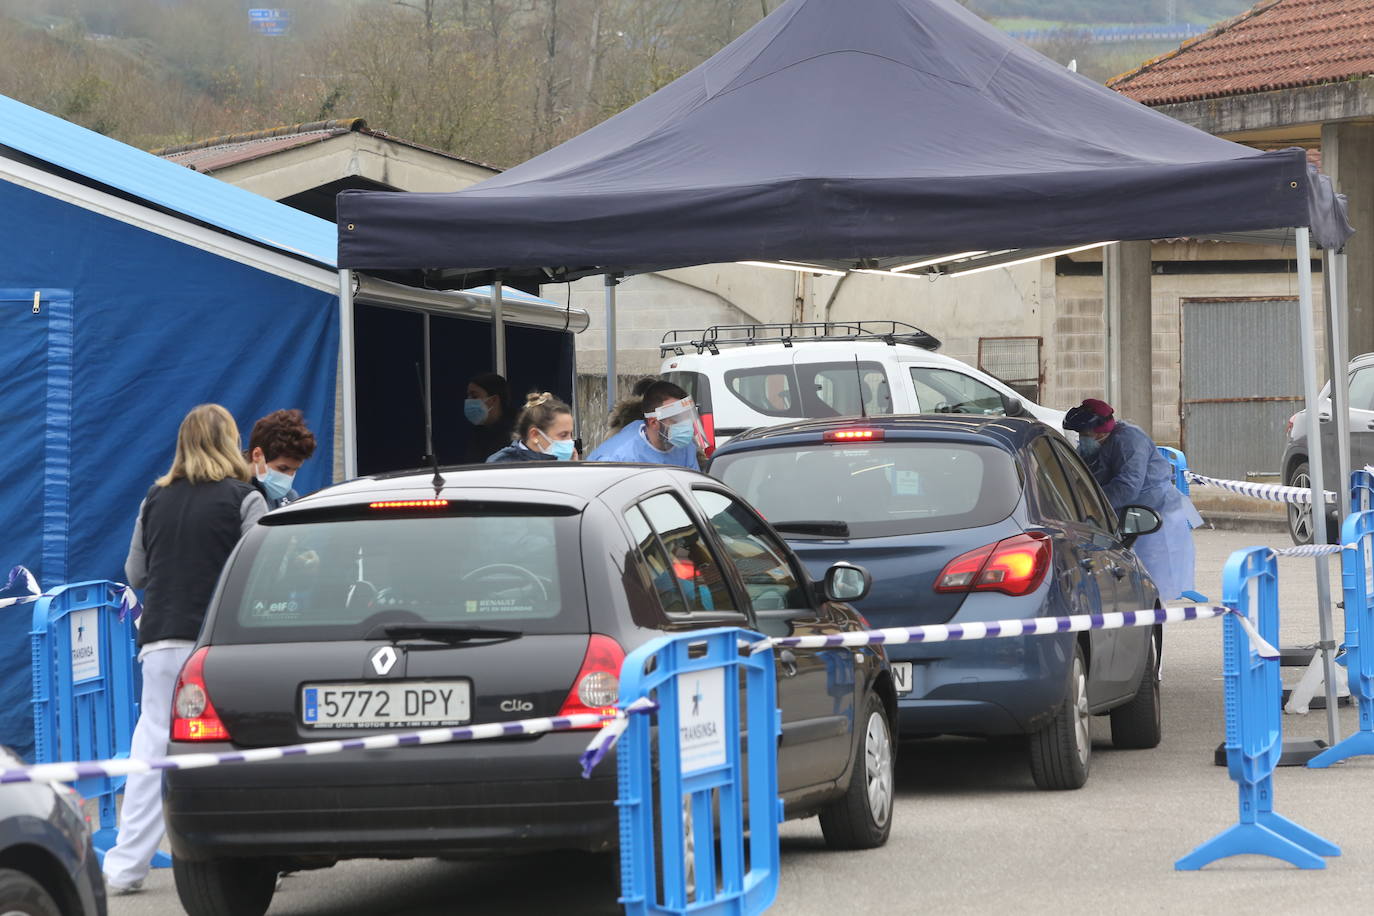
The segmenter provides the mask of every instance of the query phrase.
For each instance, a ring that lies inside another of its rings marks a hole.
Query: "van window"
[[[945,413],[987,415],[1004,415],[1005,405],[1001,394],[995,389],[983,382],[963,373],[949,369],[917,366],[911,366],[910,371],[920,413]]]
[[[725,383],[731,394],[757,412],[773,417],[808,418],[892,414],[893,402],[887,375],[882,365],[876,362],[836,362],[832,361],[760,367],[726,372]]]
[[[725,383],[731,394],[754,410],[767,416],[800,418],[806,416],[801,409],[793,367],[786,364],[730,371],[725,374]]]

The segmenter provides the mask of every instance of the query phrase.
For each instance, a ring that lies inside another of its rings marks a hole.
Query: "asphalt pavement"
[[[1374,758],[1358,759],[1325,771],[1285,766],[1275,776],[1275,810],[1341,846],[1343,854],[1321,871],[1302,871],[1272,859],[1249,856],[1220,861],[1199,872],[1175,872],[1173,862],[1237,820],[1237,793],[1224,768],[1213,765],[1213,753],[1223,736],[1220,620],[1174,624],[1166,631],[1163,684],[1164,742],[1154,751],[1115,751],[1106,719],[1095,720],[1091,777],[1083,790],[1047,793],[1034,788],[1021,748],[973,740],[941,739],[903,744],[900,751],[893,833],[884,849],[857,853],[828,852],[815,819],[783,826],[781,888],[773,913],[827,915],[858,912],[1021,913],[1219,913],[1261,908],[1275,911],[1354,912],[1363,891],[1374,885],[1374,829]],[[286,877],[269,913],[275,916],[416,914],[616,914],[616,884],[607,857],[562,855],[467,862],[354,862]],[[1284,645],[1314,642],[1318,636],[1315,600],[1316,560],[1282,559],[1279,572]],[[1233,550],[1257,544],[1286,545],[1282,533],[1197,531],[1199,590],[1219,601],[1222,565]],[[169,870],[155,872],[142,893],[111,900],[111,916],[181,913]],[[1326,714],[1318,709],[1304,716],[1283,717],[1288,737],[1326,737]],[[1356,729],[1355,709],[1341,708],[1343,735]],[[1333,588],[1340,587],[1336,563],[1331,562]],[[1286,682],[1300,673],[1286,668]]]

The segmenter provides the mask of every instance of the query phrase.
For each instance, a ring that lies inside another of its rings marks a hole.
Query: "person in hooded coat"
[[[1119,517],[1128,505],[1146,506],[1161,516],[1162,525],[1156,532],[1138,537],[1132,547],[1158,588],[1161,600],[1166,602],[1194,594],[1195,549],[1190,531],[1202,522],[1190,500],[1173,483],[1173,469],[1147,433],[1134,424],[1115,418],[1112,406],[1098,399],[1087,399],[1067,412],[1063,428],[1079,433],[1079,451]]]

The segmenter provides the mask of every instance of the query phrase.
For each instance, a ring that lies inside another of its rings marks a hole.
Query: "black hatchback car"
[[[709,471],[750,500],[814,571],[846,559],[872,570],[875,586],[856,606],[875,627],[904,627],[1148,609],[1159,605],[1156,588],[1129,547],[1134,536],[1157,529],[1160,519],[1144,507],[1130,507],[1120,522],[1084,463],[1059,433],[1034,420],[999,416],[926,415],[814,420],[747,432],[716,451]],[[956,642],[889,645],[903,735],[1029,736],[1031,770],[1038,786],[1055,789],[1079,788],[1087,780],[1091,750],[1089,716],[1109,713],[1113,740],[1117,747],[1154,747],[1161,739],[1158,663],[1162,634],[1159,627]]]
[[[81,800],[71,788],[62,784],[16,783],[0,786],[0,914],[7,916],[106,916],[105,887]],[[0,768],[20,768],[25,762],[7,748],[0,747]]]
[[[865,622],[842,599],[863,597],[868,575],[845,564],[815,583],[782,540],[734,492],[710,477],[680,469],[647,466],[549,463],[446,469],[437,494],[429,472],[363,479],[336,486],[265,516],[229,559],[196,648],[181,674],[174,701],[172,754],[213,752],[361,735],[380,730],[477,723],[608,710],[616,701],[620,667],[626,653],[658,635],[723,625],[747,627],[778,635],[863,630]],[[421,857],[552,849],[611,850],[617,844],[614,765],[605,762],[588,781],[576,764],[591,732],[578,732],[354,753],[167,773],[165,809],[178,891],[191,915],[262,913],[271,900],[278,871],[326,866],[350,857]],[[891,828],[895,688],[881,651],[832,649],[779,654],[778,679],[782,726],[779,754],[780,793],[789,817],[817,816],[832,847],[880,846]]]

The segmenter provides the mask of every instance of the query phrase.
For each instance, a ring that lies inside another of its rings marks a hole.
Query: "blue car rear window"
[[[587,620],[578,546],[580,516],[526,514],[359,519],[268,526],[258,530],[237,558],[225,584],[214,623],[216,642],[357,639],[387,623],[431,623],[519,630],[523,633],[586,632]]]
[[[1022,482],[1018,465],[1000,448],[978,444],[906,440],[857,445],[833,444],[766,448],[717,456],[710,472],[743,495],[774,525],[792,521],[844,521],[853,539],[944,531],[992,524],[1009,516],[1021,498]]]

